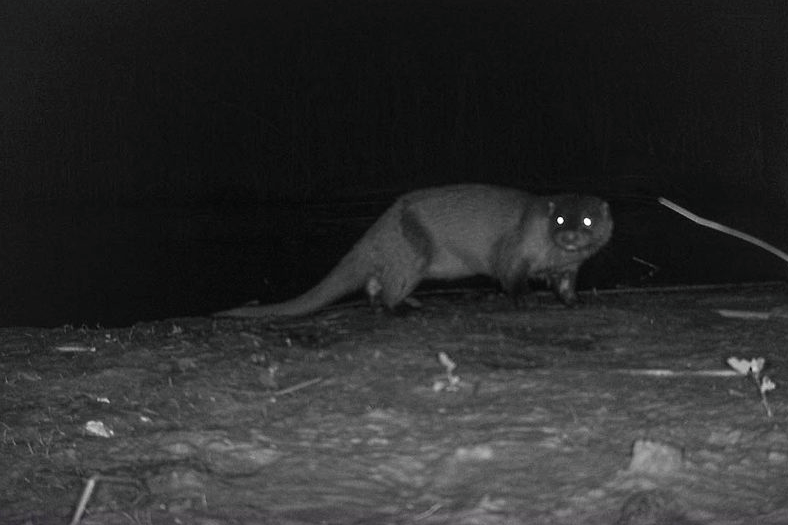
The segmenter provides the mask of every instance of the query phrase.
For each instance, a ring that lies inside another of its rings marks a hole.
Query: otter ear
[[[554,212],[556,207],[554,202],[552,201],[548,201],[548,216],[551,216]]]
[[[601,206],[602,214],[604,217],[608,217],[610,214],[609,208],[609,204],[605,201],[603,201]]]

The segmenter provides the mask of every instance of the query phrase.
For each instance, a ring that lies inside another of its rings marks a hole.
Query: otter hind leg
[[[409,297],[423,279],[426,263],[419,258],[414,256],[406,261],[402,260],[398,262],[389,260],[386,264],[376,269],[375,273],[366,278],[365,289],[371,308],[375,311],[379,311],[384,307],[390,311],[397,313],[403,304],[409,307],[413,303],[419,303]]]
[[[416,288],[422,279],[422,268],[413,268],[406,271],[393,272],[382,286],[381,295],[382,300],[388,309],[394,311]]]
[[[426,276],[427,271],[434,248],[432,237],[415,211],[405,201],[399,215],[393,223],[389,224],[378,234],[373,245],[369,249],[370,257],[373,261],[372,269],[365,282],[365,290],[371,306],[377,310],[381,302],[389,310],[396,313],[399,307]]]
[[[399,230],[402,235],[400,239],[401,245],[394,256],[387,261],[383,270],[377,277],[383,302],[391,312],[400,313],[414,308],[413,304],[420,305],[419,301],[411,300],[409,296],[427,275],[427,271],[435,248],[433,239],[430,233],[414,210],[410,209],[406,203],[399,218]]]

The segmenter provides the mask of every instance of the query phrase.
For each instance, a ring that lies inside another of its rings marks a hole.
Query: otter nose
[[[570,230],[566,230],[559,233],[559,239],[562,244],[569,245],[574,245],[579,241],[579,236],[577,232]]]

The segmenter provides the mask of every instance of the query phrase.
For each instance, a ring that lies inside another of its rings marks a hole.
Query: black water
[[[54,206],[27,207],[23,210],[3,210],[0,234],[0,326],[58,326],[66,324],[109,327],[130,325],[138,321],[203,315],[257,298],[265,302],[283,299],[304,290],[323,277],[389,202],[382,201],[357,205],[306,205],[251,207],[233,210],[181,208],[172,209]],[[696,225],[654,204],[612,203],[617,226],[611,244],[582,268],[579,288],[746,282],[787,279],[786,265],[777,258],[751,245]]]

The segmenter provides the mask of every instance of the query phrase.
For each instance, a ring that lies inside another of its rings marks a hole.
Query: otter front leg
[[[501,280],[502,287],[513,303],[516,308],[525,308],[531,306],[532,301],[529,301],[530,294],[529,277],[529,270],[530,268],[528,263],[523,262],[507,275],[506,278]]]
[[[377,275],[369,275],[365,284],[365,291],[367,295],[369,305],[372,311],[376,314],[382,312],[384,307],[381,296],[383,289],[381,282]]]
[[[550,282],[553,290],[559,300],[567,306],[572,307],[578,305],[579,299],[575,291],[577,274],[577,267],[559,272],[552,273],[550,276]]]

